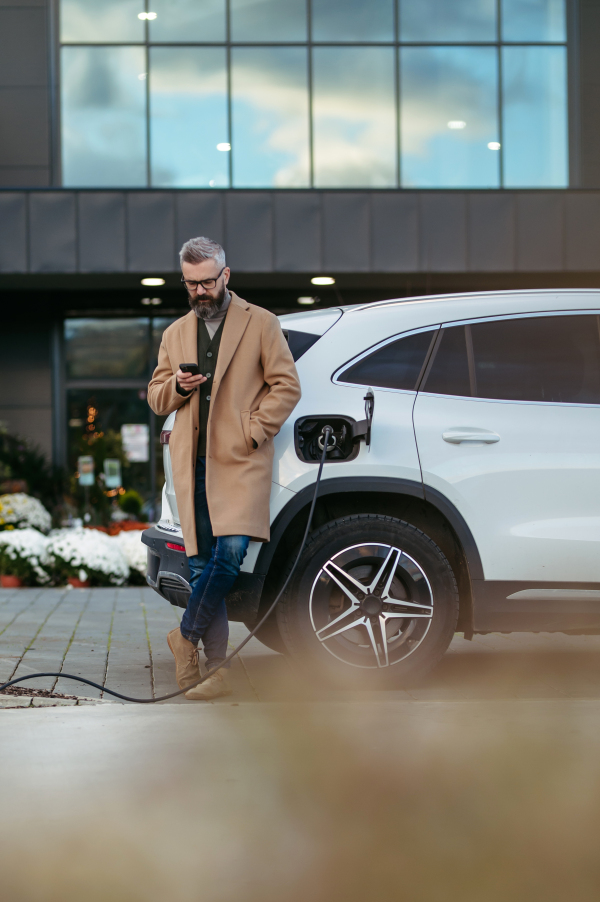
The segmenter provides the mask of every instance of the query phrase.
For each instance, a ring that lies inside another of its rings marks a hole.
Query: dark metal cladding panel
[[[125,195],[121,192],[80,192],[78,196],[79,271],[84,273],[99,272],[122,272],[126,271],[125,250]]]
[[[18,324],[3,324],[3,334],[2,351],[0,355],[0,407],[19,409],[50,407],[52,403],[51,388],[52,383],[50,346],[51,342],[50,328],[46,325],[25,320]]]
[[[273,272],[273,235],[272,194],[268,192],[246,192],[240,191],[226,195],[226,241],[225,248],[229,263],[233,269],[242,272]]]
[[[46,88],[34,87],[8,87],[0,89],[0,119],[1,129],[0,152],[0,166],[16,166],[20,168],[31,166],[47,166],[49,161],[49,124],[48,93]]]
[[[515,271],[515,206],[513,196],[502,193],[482,193],[471,194],[468,199],[468,223],[469,251],[468,269],[474,272],[492,272]]]
[[[559,192],[533,192],[517,194],[517,270],[522,271],[558,271],[564,268],[564,205],[563,198]]]
[[[71,192],[56,193],[52,192],[36,193],[32,191],[29,195],[30,255],[30,272],[35,273],[46,273],[50,272],[71,273],[77,271],[76,248],[76,211],[75,194]]]
[[[12,7],[0,7],[0,86],[46,86],[48,74],[47,53],[46,16],[44,9],[31,7],[15,2]]]
[[[179,251],[184,242],[191,238],[203,236],[211,239],[222,245],[224,241],[224,198],[222,192],[192,191],[176,192],[175,198],[176,208],[176,225],[175,268],[179,270]]]
[[[26,210],[27,198],[24,193],[15,193],[1,192],[0,197],[0,273],[25,273],[27,269],[27,217]]]
[[[127,198],[127,249],[128,253],[127,266],[128,271],[148,274],[173,271],[175,247],[175,230],[174,197],[172,192],[130,192]]]
[[[319,195],[313,193],[284,192],[274,195],[275,258],[275,270],[281,272],[318,272],[321,268],[321,204]]]
[[[420,269],[427,272],[460,272],[466,270],[467,245],[466,234],[467,208],[466,210],[466,195],[455,193],[434,193],[421,195],[421,262]]]
[[[323,194],[323,270],[334,272],[367,272],[371,270],[370,251],[370,196],[366,193],[335,193]]]
[[[415,194],[383,193],[371,195],[371,207],[372,269],[376,272],[414,272],[418,271],[419,247],[419,219],[418,198]]]
[[[566,270],[585,271],[598,271],[600,267],[600,192],[566,194],[565,200],[566,228]]]
[[[50,184],[50,171],[49,167],[34,166],[30,167],[0,166],[0,188],[31,188],[48,187]]]

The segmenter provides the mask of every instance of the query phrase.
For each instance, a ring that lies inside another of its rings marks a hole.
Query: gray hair
[[[206,260],[214,259],[218,266],[225,267],[226,261],[224,249],[217,243],[206,237],[197,237],[188,240],[183,245],[180,251],[180,263],[185,262],[195,264],[200,263]]]

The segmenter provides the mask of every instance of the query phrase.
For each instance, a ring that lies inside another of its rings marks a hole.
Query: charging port
[[[322,453],[324,441],[323,430],[325,426],[332,426],[333,432],[328,443],[327,461],[346,461],[354,459],[359,453],[359,442],[355,436],[356,428],[356,422],[352,417],[335,415],[319,415],[299,418],[295,424],[295,446],[298,457],[304,462],[319,463]]]

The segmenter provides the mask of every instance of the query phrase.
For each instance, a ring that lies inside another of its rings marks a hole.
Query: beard
[[[228,294],[227,287],[224,285],[215,298],[212,296],[210,301],[202,301],[196,296],[188,295],[190,307],[198,317],[204,320],[212,318],[218,314],[222,307]]]

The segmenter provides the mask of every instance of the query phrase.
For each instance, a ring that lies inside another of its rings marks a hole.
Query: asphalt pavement
[[[65,672],[83,676],[130,696],[156,697],[176,690],[173,659],[165,635],[178,623],[181,613],[148,588],[71,590],[33,589],[0,590],[0,681],[41,671]],[[514,633],[477,636],[470,642],[458,634],[440,664],[419,686],[406,690],[361,693],[361,700],[428,701],[510,699],[600,699],[600,637]],[[210,703],[344,701],[348,694],[307,683],[294,672],[286,659],[253,638],[232,663],[231,676],[235,696]],[[42,678],[21,685],[100,701],[111,698],[98,690],[64,679]],[[231,623],[231,648],[248,634],[243,624]],[[168,704],[197,705],[180,697]],[[15,704],[5,697],[0,704]]]

